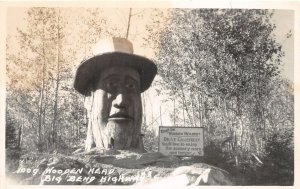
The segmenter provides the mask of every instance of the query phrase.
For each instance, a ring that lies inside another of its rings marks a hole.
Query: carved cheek
[[[138,94],[136,95],[135,96],[133,102],[133,110],[135,122],[137,124],[141,124],[142,116],[142,107],[141,96],[142,95]]]
[[[105,92],[106,91],[99,89],[101,90],[97,90],[96,94],[96,98],[94,98],[98,100],[95,100],[99,102],[98,103],[97,105],[96,103],[94,108],[100,109],[99,110],[99,117],[102,123],[107,123],[109,114],[111,107],[111,99],[109,93]]]

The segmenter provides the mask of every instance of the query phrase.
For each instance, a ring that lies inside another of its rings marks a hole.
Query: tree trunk
[[[92,99],[91,98],[93,97],[85,97],[84,102],[84,103],[86,110],[87,126],[87,134],[85,142],[85,151],[90,151],[92,147],[94,147],[95,146],[93,134],[92,127],[92,116],[91,118],[92,112],[91,104]]]
[[[131,7],[129,11],[128,21],[126,35],[126,39],[128,39],[129,33],[130,25],[132,14],[131,15],[132,9]]]
[[[22,138],[23,122],[22,124],[21,122],[21,126],[19,126],[18,134],[18,138],[17,149],[20,149],[21,148]]]
[[[57,134],[57,125],[58,107],[58,97],[60,81],[60,42],[61,38],[60,33],[60,10],[58,10],[57,21],[57,53],[56,62],[57,60],[56,80],[54,104],[53,113],[53,119],[51,133],[52,140],[51,143],[53,148],[56,148]]]
[[[142,102],[143,106],[143,113],[144,111],[143,118],[143,123],[145,128],[146,126],[147,121],[146,112],[146,108],[145,97],[145,93],[142,94],[142,98],[143,104]],[[145,129],[147,129],[146,127]]]
[[[237,105],[237,111],[236,113],[238,121],[238,124],[240,128],[240,144],[242,148],[243,144],[244,130],[244,127],[242,117],[241,101],[240,96],[237,95],[236,99],[237,103],[236,101]]]
[[[160,106],[159,110],[160,110],[159,114],[160,120],[160,125],[162,126],[163,125],[162,118],[161,105]]]
[[[40,153],[43,149],[43,142],[42,127],[44,127],[45,123],[46,105],[45,97],[46,87],[45,81],[46,79],[46,65],[47,67],[46,60],[46,47],[45,29],[46,21],[47,20],[43,19],[42,24],[43,29],[42,38],[42,54],[43,58],[42,67],[42,81],[40,93],[40,97],[39,114],[38,133],[38,151],[40,151]]]
[[[182,98],[183,102],[183,106],[185,109],[187,113],[189,121],[190,120],[192,120],[192,119],[188,110],[188,108],[186,104],[186,99],[183,89],[183,87],[181,87]],[[194,126],[196,125],[192,125],[190,126]]]
[[[173,110],[173,124],[175,127],[176,119],[176,107],[175,104],[176,106],[175,101],[176,101],[174,97]]]

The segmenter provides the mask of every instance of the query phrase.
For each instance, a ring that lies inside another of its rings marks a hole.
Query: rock
[[[174,156],[164,156],[158,159],[157,160],[155,165],[159,167],[176,167],[179,163],[181,161],[178,157]]]
[[[123,155],[125,154],[117,155],[116,158],[111,164],[117,166],[117,167],[130,168],[142,168],[146,165],[153,164],[151,163],[156,163],[159,158],[163,157],[163,154],[162,154],[158,152],[155,152],[151,153],[147,153],[139,154]]]
[[[167,174],[163,177],[159,177],[154,180],[149,179],[144,181],[145,182],[138,183],[138,185],[146,184],[152,186],[158,186],[162,185],[163,186],[165,185],[169,187],[173,184],[171,183],[177,183],[173,186],[184,186],[211,185],[233,185],[229,178],[229,174],[225,171],[203,163],[197,163],[189,166],[180,166],[172,171],[170,174]]]
[[[231,181],[227,178],[229,174],[225,171],[221,169],[213,167],[203,163],[199,163],[188,166],[183,166],[175,169],[175,170],[170,174],[174,176],[177,175],[186,175],[189,179],[190,183],[188,184],[193,185],[232,185]]]
[[[232,183],[226,178],[225,173],[215,169],[207,168],[202,174],[198,176],[197,180],[191,185],[232,185]]]
[[[38,169],[35,174],[29,173],[25,176],[24,175],[19,179],[21,184],[62,185],[129,185],[170,186],[173,184],[176,186],[215,185],[232,185],[231,179],[226,171],[210,165],[193,161],[191,157],[184,160],[174,156],[165,156],[159,152],[143,153],[121,150],[95,150],[90,153],[77,153],[76,155],[68,156],[57,154],[50,154],[41,155],[34,163],[22,164],[23,168],[34,169]],[[17,173],[19,176],[26,173]]]
[[[82,155],[97,155],[101,154],[112,155],[120,154],[120,152],[116,151],[118,150],[112,149],[105,149],[93,148],[89,151],[87,152],[83,151],[84,149],[82,148],[80,149],[79,149],[73,152],[73,154]]]

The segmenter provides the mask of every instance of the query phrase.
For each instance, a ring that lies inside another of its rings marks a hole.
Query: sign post
[[[160,126],[159,129],[159,152],[163,153],[164,155],[185,156],[203,156],[204,154],[204,136],[203,127],[176,127]]]

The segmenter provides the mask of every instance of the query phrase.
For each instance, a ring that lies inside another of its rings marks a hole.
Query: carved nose
[[[121,109],[126,108],[127,104],[128,106],[127,98],[125,94],[119,93],[116,97],[114,101],[113,100],[113,105],[116,109],[117,108]]]

